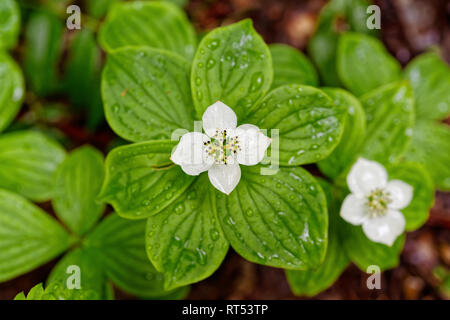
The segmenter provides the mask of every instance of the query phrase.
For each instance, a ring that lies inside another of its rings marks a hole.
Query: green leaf
[[[142,141],[154,139],[168,139],[175,130],[180,128],[191,129],[193,125],[193,111],[190,93],[189,71],[190,67],[188,62],[171,53],[145,47],[120,49],[109,54],[107,62],[102,75],[102,94],[106,118],[110,126],[118,135],[127,140],[134,141]]]
[[[172,291],[169,294],[162,296],[150,298],[147,299],[152,300],[182,300],[186,299],[190,291],[190,286],[183,286],[185,287],[180,287]]]
[[[367,34],[376,35],[378,30],[371,30],[367,28],[366,23],[368,16],[366,12],[367,8],[371,3],[366,0],[332,0],[325,5],[321,11],[318,21],[316,32],[308,44],[308,52],[319,70],[321,79],[324,84],[330,86],[340,86],[341,84],[337,72],[336,61],[338,42],[341,34],[346,31],[354,31]]]
[[[169,50],[180,55],[190,61],[194,56],[197,40],[194,29],[183,11],[175,5],[167,2],[147,2],[137,1],[133,3],[121,3],[114,5],[108,13],[107,18],[100,31],[99,38],[100,43],[104,49],[108,52],[121,47],[128,46],[147,46],[155,48]]]
[[[280,44],[273,44],[269,46],[273,62],[274,75],[272,85],[273,89],[286,84],[303,84],[313,86],[318,86],[318,76],[316,71],[311,63],[306,56],[296,49],[286,45]]]
[[[337,56],[337,66],[340,79],[345,86],[357,96],[359,96],[388,83],[393,82],[399,79],[401,67],[397,60],[388,53],[381,41],[373,37],[361,34],[353,33],[346,33],[340,37]]]
[[[295,166],[303,164],[316,162],[327,157],[338,144],[343,131],[344,112],[335,106],[330,98],[322,91],[313,87],[298,85],[286,85],[273,90],[265,97],[246,121],[256,125],[260,128],[272,129],[272,135],[274,134],[273,129],[279,129],[279,164],[286,166]]]
[[[174,203],[157,215],[150,217],[147,222],[146,239],[147,253],[151,261],[159,271],[164,273],[164,284],[166,289],[171,289],[200,281],[208,277],[218,268],[225,257],[228,247],[228,243],[224,236],[217,218],[214,193],[211,187],[206,174],[204,174]]]
[[[58,166],[65,159],[65,151],[58,143],[48,138],[41,133],[33,131],[19,131],[0,135],[0,188],[4,188],[20,194],[34,201],[45,201],[51,199],[54,193],[54,174]]]
[[[50,285],[44,290],[42,283],[39,283],[30,290],[27,296],[22,292],[17,295],[13,300],[98,300],[99,298],[98,294],[94,291],[90,290],[67,290],[66,286],[58,283],[54,283]]]
[[[23,98],[25,89],[24,86],[24,81],[22,73],[19,67],[11,57],[6,53],[0,52],[0,132],[8,126],[13,120],[19,111]]]
[[[4,0],[0,2],[0,49],[7,49],[12,48],[16,45],[20,29],[20,10],[18,5],[15,0]]]
[[[43,9],[58,15],[66,17],[70,15],[66,13],[67,8],[73,3],[73,0],[46,0],[39,5],[36,4],[36,1],[32,0],[18,0],[19,3],[23,6],[25,10],[29,9],[34,10],[38,10]]]
[[[106,158],[106,171],[104,183],[100,197],[105,201],[111,204],[120,216],[131,219],[142,219],[158,213],[178,198],[189,186],[195,178],[184,173],[179,166],[174,166],[169,159],[171,151],[177,142],[173,141],[151,141],[124,146],[113,149]]]
[[[148,297],[161,296],[169,293],[163,289],[163,275],[157,272],[147,257],[145,250],[145,228],[146,222],[142,220],[138,221],[129,220],[121,218],[114,213],[103,220],[97,228],[88,237],[85,242],[86,247],[95,255],[106,275],[110,280],[120,288],[132,294],[142,297]]]
[[[273,75],[271,56],[269,49],[261,37],[253,28],[251,20],[247,19],[228,26],[215,29],[206,35],[201,42],[194,58],[191,76],[192,94],[197,114],[200,118],[203,113],[210,105],[219,100],[231,107],[236,113],[238,119],[242,119],[249,113],[257,100],[264,96],[271,86]]]
[[[84,29],[74,35],[69,49],[67,65],[65,67],[64,86],[67,93],[72,104],[79,108],[83,108],[87,110],[89,126],[91,128],[95,127],[103,118],[103,109],[100,92],[101,51],[96,42],[94,33],[88,29]]]
[[[31,288],[26,297],[24,293],[24,292],[18,293],[14,299],[15,300],[42,300],[42,296],[44,295],[44,290],[43,285],[44,284],[40,283]]]
[[[417,163],[411,162],[402,162],[388,168],[389,176],[389,180],[398,179],[407,183],[413,187],[413,199],[407,208],[401,210],[401,211],[405,217],[406,223],[405,227],[406,231],[412,231],[417,229],[423,225],[426,221],[428,219],[429,213],[434,201],[434,187],[433,182],[430,176],[423,166]]]
[[[346,253],[353,263],[354,262],[361,271],[366,272],[368,267],[372,265],[378,265],[382,271],[397,266],[399,262],[399,257],[405,241],[405,234],[399,236],[391,247],[380,243],[373,242],[367,238],[363,231],[361,226],[354,226],[339,218],[340,220],[339,230],[342,243]]]
[[[435,52],[429,52],[421,55],[414,59],[407,67],[404,72],[404,77],[410,81],[416,101],[415,109],[416,109],[416,119],[435,119],[439,120],[450,116],[450,96],[449,92],[450,84],[450,68]]]
[[[361,102],[365,110],[366,114],[367,125],[366,136],[362,150],[362,156],[379,162],[385,165],[398,161],[400,156],[402,156],[410,142],[414,123],[414,105],[413,94],[410,86],[406,81],[401,81],[381,87],[361,97]]]
[[[115,299],[115,295],[113,286],[111,282],[106,282],[105,285],[105,300],[113,300]]]
[[[5,190],[0,190],[0,281],[4,281],[12,279],[33,269],[49,261],[67,249],[71,243],[68,233],[52,218],[39,208],[20,196]]]
[[[180,7],[185,7],[188,2],[188,0],[161,0],[164,1],[169,2],[174,4]]]
[[[311,39],[308,45],[308,51],[319,72],[321,82],[329,86],[340,86],[341,84],[337,72],[336,59],[337,59],[336,55],[338,42],[338,36],[330,31],[321,31],[319,28],[315,35]]]
[[[228,196],[217,194],[217,212],[226,237],[230,241],[232,248],[249,261],[275,267],[302,270],[316,267],[323,261],[326,251],[328,236],[328,220],[325,195],[316,180],[306,171],[300,167],[290,168],[283,167],[274,175],[260,175],[261,166],[242,167],[242,177],[236,189]]]
[[[77,292],[80,295],[85,294],[94,299],[102,299],[106,298],[105,276],[94,253],[84,248],[77,248],[66,255],[58,262],[51,272],[46,282],[48,287],[54,286],[56,284],[64,289],[62,290],[65,296],[70,296],[73,292]],[[75,279],[79,276],[79,283]]]
[[[370,29],[367,26],[367,19],[369,15],[367,12],[367,7],[371,5],[371,2],[367,0],[331,0],[321,11],[319,19],[319,27],[328,29],[330,28],[337,34],[343,30],[339,30],[339,23],[344,24],[340,27],[344,29],[351,30],[359,33],[376,35],[379,31]]]
[[[414,161],[423,164],[433,179],[436,188],[445,191],[450,191],[450,153],[447,151],[450,150],[450,129],[448,125],[436,123],[432,121],[417,121],[413,131],[413,136],[410,146],[405,155],[406,160]]]
[[[65,223],[72,232],[81,235],[89,231],[102,214],[105,207],[104,203],[97,202],[97,196],[102,186],[104,175],[104,161],[103,156],[99,151],[92,147],[88,146],[84,146],[72,152],[59,167],[55,175],[55,193],[52,203],[55,211],[60,220]]]
[[[94,92],[91,87],[96,80],[98,79],[101,68],[101,52],[96,43],[94,33],[87,29],[85,29],[76,33],[71,40],[65,77],[65,85],[72,103],[79,107],[81,107],[89,101],[89,97],[83,96]]]
[[[104,17],[106,14],[108,10],[112,5],[121,0],[94,0],[96,1],[89,0],[85,0],[87,13],[93,17],[98,19]]]
[[[30,89],[40,96],[45,96],[55,91],[58,83],[57,74],[58,62],[62,52],[62,45],[64,26],[61,20],[56,16],[50,13],[43,11],[32,13],[26,26],[25,35],[24,69],[27,81],[29,81]]]
[[[326,289],[333,284],[348,265],[350,260],[342,249],[342,246],[338,231],[339,203],[334,199],[332,186],[323,180],[319,179],[318,180],[327,197],[328,211],[329,218],[328,245],[326,255],[322,264],[318,267],[314,269],[302,271],[292,270],[286,270],[286,275],[291,288],[296,295],[303,296],[313,296]]]
[[[344,123],[344,130],[339,144],[330,155],[330,156],[319,162],[318,165],[321,171],[330,178],[334,180],[345,180],[345,176],[351,164],[355,161],[364,141],[366,128],[366,119],[364,109],[363,109],[359,100],[345,90],[332,88],[323,88],[324,92],[330,96],[337,107],[345,110],[346,115]]]
[[[27,300],[26,296],[25,296],[24,292],[21,292],[19,293],[15,296],[14,300]]]

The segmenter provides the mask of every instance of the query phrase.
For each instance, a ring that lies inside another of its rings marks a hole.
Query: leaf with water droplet
[[[321,179],[317,179],[326,195],[327,199],[328,215],[329,219],[328,242],[327,250],[325,258],[322,264],[318,267],[314,269],[301,271],[293,270],[286,270],[286,276],[292,290],[296,295],[303,296],[313,296],[326,289],[333,284],[333,283],[345,269],[349,265],[350,261],[343,249],[341,240],[338,231],[338,224],[340,204],[333,195],[333,186]]]
[[[401,81],[383,86],[362,96],[360,100],[366,113],[367,125],[366,135],[361,152],[362,156],[376,161],[386,165],[397,162],[404,153],[412,138],[406,134],[407,129],[413,127],[414,121],[414,103],[413,94],[410,85],[405,81]]]
[[[19,293],[13,300],[99,300],[104,298],[96,291],[89,289],[86,290],[82,289],[75,289],[71,290],[67,288],[66,284],[62,285],[58,285],[54,283],[48,286],[44,289],[43,285],[41,282],[32,288],[31,288],[27,295],[25,296],[24,292]]]
[[[111,204],[120,216],[133,219],[144,219],[159,212],[177,199],[189,186],[195,180],[194,176],[186,175],[179,166],[175,166],[169,159],[172,150],[177,141],[161,140],[131,144],[114,149],[108,154],[105,164],[106,172],[103,186],[99,198],[106,202]]]
[[[437,189],[445,191],[450,191],[450,152],[447,151],[450,150],[450,127],[447,125],[428,120],[423,120],[421,121],[417,121],[414,127],[411,143],[405,154],[405,158],[409,161],[413,161],[423,164],[432,178]]]
[[[78,296],[87,291],[91,291],[95,292],[96,299],[102,299],[106,298],[106,278],[101,266],[100,262],[97,258],[96,253],[86,248],[77,248],[66,254],[56,265],[52,270],[46,281],[46,289],[57,287],[58,290],[46,290],[47,294],[51,293],[66,299],[77,299]],[[78,269],[74,269],[73,266],[79,267],[80,285],[81,288],[67,288],[67,282],[75,285],[75,281],[69,281],[75,279],[74,275],[78,272]]]
[[[359,153],[365,138],[366,124],[365,113],[358,99],[348,92],[342,89],[324,88],[324,92],[330,96],[337,107],[345,110],[346,114],[344,124],[344,131],[339,144],[330,155],[330,156],[318,163],[320,170],[327,176],[343,185],[346,183],[346,175],[349,168],[353,163]]]
[[[275,267],[301,270],[317,267],[323,259],[326,251],[328,222],[325,196],[314,178],[305,170],[299,167],[293,168],[282,167],[275,175],[269,175],[265,177],[266,183],[260,184],[261,166],[242,167],[242,178],[235,190],[227,197],[217,198],[217,211],[226,237],[237,252],[249,261]],[[314,192],[309,188],[314,186]]]
[[[106,119],[113,130],[124,139],[132,141],[140,141],[170,139],[174,131],[181,128],[192,130],[193,124],[193,115],[192,100],[190,94],[190,81],[189,77],[190,65],[186,60],[170,52],[144,47],[126,47],[114,51],[109,54],[102,76],[102,96],[104,104]]]
[[[272,91],[256,106],[255,111],[244,121],[256,125],[261,128],[266,128],[272,130],[279,130],[279,164],[287,166],[296,166],[302,164],[313,163],[328,156],[338,144],[343,131],[344,112],[335,106],[332,101],[322,90],[302,85],[285,85]],[[277,162],[277,153],[271,155],[273,164]],[[277,141],[273,141],[270,149],[277,145]],[[274,132],[268,131],[269,136]]]
[[[213,30],[202,39],[194,59],[191,76],[192,82],[192,94],[196,111],[200,118],[207,107],[219,100],[231,107],[236,113],[239,119],[243,118],[258,99],[264,95],[270,87],[273,75],[270,52],[263,40],[252,27],[251,21],[247,19],[231,25]],[[194,79],[201,78],[202,82],[198,84]]]
[[[197,42],[195,31],[193,27],[182,10],[173,4],[165,2],[139,2],[139,4],[135,3],[121,3],[114,5],[109,12],[105,21],[102,25],[99,34],[99,41],[103,48],[108,51],[127,46],[146,46],[161,49],[165,49],[173,52],[189,60],[193,58]]]
[[[228,242],[225,238],[220,225],[216,218],[215,197],[206,175],[201,175],[179,199],[177,203],[173,203],[158,214],[153,216],[148,219],[146,240],[148,256],[158,270],[164,273],[164,283],[167,290],[202,280],[211,275],[220,265],[223,260],[228,249]],[[183,203],[184,210],[177,213],[178,204]],[[203,195],[199,197],[188,197],[194,193]],[[156,229],[151,228],[156,224]]]

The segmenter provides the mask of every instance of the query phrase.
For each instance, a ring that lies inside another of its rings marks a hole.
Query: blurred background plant
[[[27,89],[23,94],[23,105],[14,122],[5,129],[5,133],[26,129],[38,130],[57,140],[68,150],[88,143],[105,152],[123,142],[112,133],[104,119],[99,87],[101,72],[105,57],[97,42],[97,32],[110,5],[120,0],[87,0],[81,1],[59,0],[20,0],[18,9],[21,23],[17,21],[5,21],[0,13],[0,24],[10,27],[12,36],[2,38],[3,55],[11,55],[23,71]],[[335,67],[326,68],[328,61],[334,61],[337,40],[344,31],[366,32],[353,13],[363,9],[356,6],[340,6],[353,1],[336,1],[319,15],[327,0],[282,1],[260,0],[171,0],[184,8],[200,35],[213,28],[249,17],[253,20],[256,29],[268,43],[285,43],[313,56],[313,60],[318,68],[322,84],[333,85],[340,81],[333,71]],[[382,289],[370,291],[366,286],[367,275],[351,264],[333,286],[315,298],[322,299],[418,299],[448,299],[450,294],[450,197],[448,193],[438,191],[429,219],[421,229],[408,234],[399,266],[382,274]],[[450,62],[450,0],[378,0],[373,2],[381,8],[382,27],[379,33],[369,32],[381,38],[390,53],[404,66],[417,55],[433,47],[437,48],[446,61]],[[204,299],[224,298],[245,299],[276,299],[297,298],[291,292],[282,270],[256,265],[244,260],[230,250],[227,258],[221,267],[212,277],[193,286],[189,297]],[[0,299],[10,299],[22,290],[26,292],[37,283],[44,282],[56,261],[52,261],[36,270],[13,280],[0,284]],[[78,4],[82,10],[82,30],[68,30],[65,25],[66,9],[70,4]],[[42,203],[41,207],[51,212],[50,203]],[[117,297],[130,298],[127,294],[119,292]],[[442,120],[444,126],[450,124],[449,118]],[[4,5],[12,1],[1,1],[0,10]],[[318,173],[316,166],[310,166],[311,171]],[[324,38],[328,47],[321,47]],[[448,150],[443,149],[441,154],[448,155]],[[424,139],[434,139],[432,134]]]

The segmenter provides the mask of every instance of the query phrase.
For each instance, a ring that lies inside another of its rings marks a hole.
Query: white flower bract
[[[400,180],[394,180],[388,181],[388,175],[384,167],[379,163],[361,158],[359,158],[352,168],[347,176],[347,184],[351,192],[344,200],[340,212],[341,217],[348,222],[354,225],[361,225],[366,236],[372,241],[382,243],[391,247],[397,237],[402,234],[405,228],[405,219],[400,210],[408,206],[412,199],[413,193],[413,188],[408,184]]]
[[[182,170],[187,174],[192,175],[198,175],[204,171],[208,171],[208,176],[214,187],[226,194],[230,194],[240,181],[241,173],[240,164],[245,165],[255,165],[261,161],[264,157],[266,150],[271,143],[271,139],[264,135],[257,126],[246,124],[237,127],[237,117],[233,110],[222,102],[218,101],[206,109],[202,117],[203,127],[206,134],[199,132],[190,132],[183,135],[171,156],[171,160],[176,164],[181,166]]]

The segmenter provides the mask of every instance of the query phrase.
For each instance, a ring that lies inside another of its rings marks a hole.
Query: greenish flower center
[[[387,211],[389,205],[392,201],[391,196],[390,198],[390,193],[382,189],[377,188],[368,195],[366,199],[366,205],[368,213],[370,217],[379,217],[385,215]]]
[[[230,136],[226,130],[221,130],[217,129],[211,140],[204,143],[206,150],[207,154],[213,158],[216,164],[228,164],[232,162],[233,158],[241,149],[239,140],[237,136]]]

